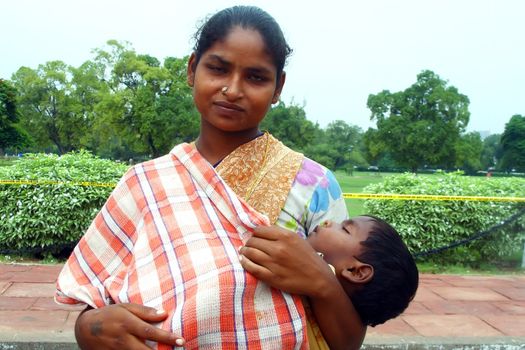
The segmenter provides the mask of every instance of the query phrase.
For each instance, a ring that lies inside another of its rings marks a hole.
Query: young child
[[[393,227],[381,219],[370,215],[356,217],[338,224],[328,221],[318,227],[308,236],[307,240],[311,245],[333,269],[337,277],[359,314],[363,323],[372,327],[398,316],[405,310],[415,295],[418,285],[418,270],[413,258],[399,235]],[[315,343],[323,344],[324,340],[320,336],[313,318],[310,313],[308,319],[310,324],[309,335],[310,348],[315,350]]]

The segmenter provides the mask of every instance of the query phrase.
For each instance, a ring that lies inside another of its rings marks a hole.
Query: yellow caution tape
[[[40,180],[0,180],[0,184],[17,185],[63,185],[78,186],[101,187],[111,187],[111,188],[115,187],[116,183],[102,183],[90,182],[82,181],[84,182],[74,181],[62,181]]]
[[[343,193],[343,197],[349,199],[386,199],[401,200],[442,201],[481,201],[504,202],[525,202],[525,197],[505,197],[483,196],[454,196],[432,195],[397,194],[379,194],[357,193]]]
[[[438,201],[480,201],[503,202],[525,202],[525,197],[505,197],[483,196],[453,196],[433,195],[411,194],[381,194],[359,193],[343,193],[343,197],[347,199],[377,199],[400,200]],[[0,180],[0,184],[17,185],[63,185],[80,186],[103,187],[107,187],[111,188],[115,187],[116,183],[106,183],[86,182],[39,180]]]

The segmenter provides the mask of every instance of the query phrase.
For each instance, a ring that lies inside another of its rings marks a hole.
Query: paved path
[[[421,274],[420,279],[420,286],[415,299],[403,315],[384,324],[368,330],[364,348],[371,349],[400,348],[409,349],[525,349],[525,274],[509,276],[470,276]],[[52,298],[55,287],[54,283],[62,265],[36,265],[0,264],[0,349],[33,349],[37,348],[74,349],[73,325],[80,311],[78,307],[64,307],[55,304]],[[57,343],[55,347],[29,347],[28,342]],[[27,347],[16,346],[25,342]]]

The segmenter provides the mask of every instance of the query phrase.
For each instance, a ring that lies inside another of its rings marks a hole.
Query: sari
[[[307,349],[305,312],[300,298],[269,287],[244,271],[238,260],[237,250],[250,235],[250,229],[258,225],[266,225],[278,221],[290,198],[288,192],[295,182],[299,169],[304,162],[302,156],[286,148],[268,134],[238,148],[214,169],[192,145],[184,144],[177,146],[166,156],[134,166],[121,180],[70,257],[58,279],[56,299],[59,303],[85,303],[95,307],[116,303],[132,302],[166,310],[170,316],[160,327],[185,337],[187,349],[277,349]],[[158,349],[169,348],[159,344]]]

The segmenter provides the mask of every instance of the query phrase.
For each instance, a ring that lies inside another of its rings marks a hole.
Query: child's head
[[[279,25],[272,16],[258,7],[250,6],[234,6],[222,10],[210,17],[199,29],[195,35],[195,42],[194,51],[195,57],[194,64],[197,65],[205,52],[218,41],[224,40],[233,28],[237,27],[254,30],[260,34],[265,44],[267,52],[271,57],[276,69],[278,84],[287,58],[291,54],[291,50],[286,41]]]
[[[359,216],[339,224],[328,222],[318,227],[307,239],[315,250],[322,253],[326,262],[334,266],[338,278],[346,292],[350,297],[364,324],[374,326],[397,316],[403,312],[414,297],[418,286],[418,271],[414,259],[394,228],[384,221],[374,216]]]

